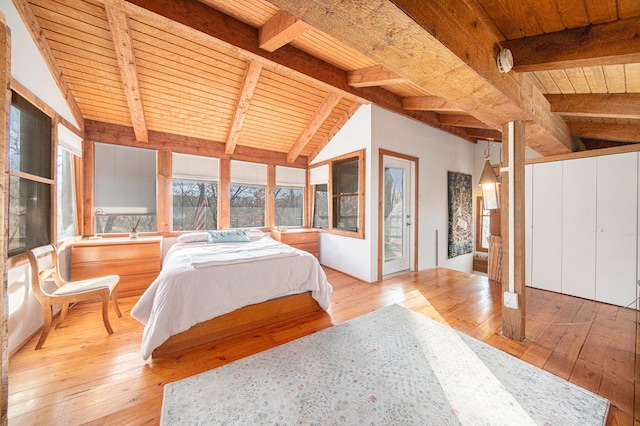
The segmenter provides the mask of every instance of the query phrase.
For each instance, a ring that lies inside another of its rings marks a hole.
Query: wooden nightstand
[[[80,280],[99,276],[116,274],[120,276],[120,283],[118,287],[118,297],[141,295],[157,276],[160,270],[162,253],[161,247],[162,237],[142,237],[137,239],[123,238],[104,238],[100,240],[93,240],[85,239],[72,244],[71,255],[71,280]]]
[[[298,249],[306,251],[312,254],[317,258],[319,257],[318,240],[318,230],[311,228],[296,228],[282,232],[275,230],[271,230],[271,237],[275,240],[291,246]]]

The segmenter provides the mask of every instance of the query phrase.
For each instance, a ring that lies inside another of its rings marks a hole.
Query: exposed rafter
[[[337,121],[327,134],[324,140],[319,143],[312,153],[308,157],[310,162],[317,156],[338,132],[342,128],[358,109],[362,105],[357,103],[353,103],[351,108],[343,113],[339,121]]]
[[[402,108],[409,110],[425,110],[437,112],[463,112],[461,109],[449,102],[437,96],[417,96],[415,97],[404,97],[402,100]]]
[[[576,121],[570,121],[568,124],[573,135],[580,137],[616,141],[633,142],[640,143],[640,125],[636,124],[608,124]]]
[[[485,129],[470,128],[466,129],[468,137],[476,139],[488,140],[501,141],[502,139],[502,132],[497,130],[489,129]]]
[[[439,116],[440,118],[440,122],[446,125],[458,127],[464,127],[482,129],[492,129],[492,127],[486,124],[472,116],[466,115],[443,114]]]
[[[528,121],[528,145],[543,155],[568,152],[572,150],[571,136],[568,127],[558,115],[550,112],[549,105],[540,92],[532,76],[516,74],[501,74],[495,64],[495,50],[499,41],[461,0],[426,2],[417,2],[410,0],[374,0],[366,2],[346,2],[338,0],[269,0],[273,4],[362,53],[409,81],[418,85],[429,93],[451,101],[467,112],[496,130],[509,121],[521,120]],[[469,53],[472,45],[474,54]]]
[[[269,52],[272,52],[290,42],[307,31],[311,27],[284,11],[280,10],[259,29],[259,47]]]
[[[295,142],[287,155],[287,160],[290,162],[294,162],[311,139],[315,133],[329,116],[333,110],[338,104],[342,98],[339,94],[329,92],[322,102]]]
[[[551,106],[552,111],[567,116],[602,117],[619,118],[640,119],[640,93],[629,93],[625,94],[579,94],[561,95],[553,94],[545,95]]]
[[[26,25],[51,74],[67,104],[73,116],[81,130],[84,129],[84,118],[68,85],[51,50],[50,46],[27,0],[12,0],[23,21]]]
[[[254,61],[249,61],[245,70],[241,90],[239,94],[235,111],[226,142],[225,152],[230,155],[234,152],[241,130],[243,124],[249,109],[252,97],[262,69],[262,65]]]
[[[406,81],[405,79],[381,65],[376,65],[370,67],[349,71],[347,77],[348,84],[353,87],[368,87],[385,85],[402,83]]]
[[[137,139],[142,142],[148,142],[148,134],[143,105],[139,84],[136,64],[132,41],[131,32],[126,14],[122,11],[115,1],[109,0],[105,3],[105,7],[112,36],[125,94],[129,108],[132,123]]]
[[[306,53],[288,44],[271,53],[259,47],[258,30],[195,0],[129,0],[123,3],[123,8],[129,17],[135,17],[170,32],[181,34],[188,34],[189,38],[209,45],[214,44],[217,49],[230,55],[245,60],[253,60],[292,78],[300,80],[330,92],[338,92],[345,98],[358,103],[373,103],[389,110],[435,127],[441,127],[436,114],[429,111],[413,111],[401,109],[401,97],[380,87],[357,88],[347,85],[346,72],[316,57]]]
[[[640,17],[634,17],[607,23],[578,28],[503,42],[502,46],[510,49],[514,58],[514,70],[518,72],[552,70],[571,68],[619,64],[640,63]]]

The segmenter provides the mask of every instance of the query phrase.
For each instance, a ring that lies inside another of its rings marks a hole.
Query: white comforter
[[[132,310],[130,315],[145,325],[142,340],[141,353],[146,360],[154,350],[171,336],[187,330],[194,325],[243,307],[290,294],[311,291],[313,297],[324,310],[328,309],[330,296],[333,290],[316,258],[308,253],[277,242],[266,236],[257,242],[216,244],[198,243],[175,243],[167,253],[160,274],[141,297]]]

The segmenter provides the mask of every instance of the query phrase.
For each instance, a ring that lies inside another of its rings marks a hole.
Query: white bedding
[[[194,325],[243,307],[290,294],[311,291],[312,296],[324,310],[328,309],[330,296],[333,290],[316,258],[308,253],[277,242],[266,236],[257,241],[244,243],[175,243],[166,255],[160,274],[140,298],[132,310],[130,315],[145,325],[142,340],[141,353],[146,360],[154,350],[171,336],[187,330]]]

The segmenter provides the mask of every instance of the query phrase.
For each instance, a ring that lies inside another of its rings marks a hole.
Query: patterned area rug
[[[604,425],[609,407],[607,400],[479,341],[398,305],[394,305],[212,370],[165,386],[161,424],[336,424],[529,425]]]

